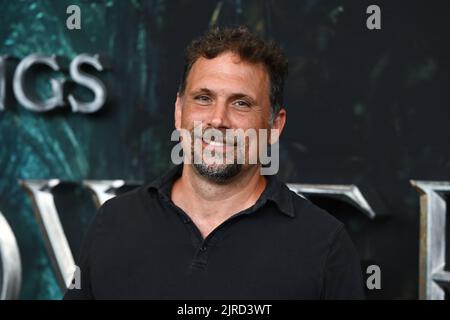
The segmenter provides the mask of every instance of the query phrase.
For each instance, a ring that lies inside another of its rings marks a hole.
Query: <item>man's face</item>
[[[192,163],[197,172],[218,182],[224,182],[231,178],[250,165],[247,160],[257,151],[249,147],[249,138],[240,146],[235,139],[231,139],[224,131],[234,132],[238,129],[245,131],[253,128],[257,133],[261,129],[270,129],[271,109],[269,95],[270,80],[267,72],[262,64],[254,64],[243,61],[234,53],[226,52],[213,59],[199,58],[193,65],[187,78],[185,90],[182,96],[178,96],[176,101],[175,122],[177,129],[185,129],[191,133],[191,138],[188,144],[183,138],[183,149],[187,155],[191,156]],[[239,154],[245,154],[246,163],[240,164],[235,161],[225,163],[225,158],[234,153],[234,161]],[[282,121],[277,117],[273,126],[282,130],[285,114],[283,109],[281,115]],[[212,141],[210,133],[223,133],[223,139]],[[210,155],[218,155],[222,155],[223,163],[214,162]],[[201,159],[200,163],[194,162],[194,157]],[[257,145],[269,141],[259,141],[257,136]],[[201,148],[194,148],[195,141]],[[202,130],[193,130],[200,125]],[[194,132],[203,133],[202,137]]]

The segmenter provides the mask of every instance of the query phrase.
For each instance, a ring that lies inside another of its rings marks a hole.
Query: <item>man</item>
[[[260,39],[243,27],[212,30],[187,47],[185,68],[175,105],[175,127],[181,133],[181,142],[184,153],[184,163],[177,166],[162,178],[106,202],[100,209],[86,236],[78,264],[81,271],[81,289],[67,290],[65,299],[104,298],[183,299],[358,299],[363,297],[360,266],[355,250],[342,224],[330,215],[290,190],[273,175],[266,176],[261,174],[260,150],[267,145],[275,145],[287,119],[282,99],[284,79],[287,73],[287,59],[278,46]],[[267,131],[267,136],[237,140],[238,136],[233,134],[239,130]],[[232,134],[216,138],[226,131]],[[248,161],[256,154],[257,161]]]

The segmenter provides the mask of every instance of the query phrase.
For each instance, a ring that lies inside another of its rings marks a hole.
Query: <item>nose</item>
[[[208,125],[215,128],[229,128],[230,124],[229,123],[227,108],[226,103],[218,101],[213,107],[213,109],[211,113],[211,117],[209,118]]]

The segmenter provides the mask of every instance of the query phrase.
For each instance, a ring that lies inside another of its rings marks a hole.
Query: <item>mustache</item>
[[[237,136],[234,134],[232,129],[218,129],[209,127],[205,128],[200,132],[200,130],[193,128],[191,131],[192,143],[196,139],[200,139],[206,142],[213,141],[220,142],[226,145],[233,146],[237,146]]]

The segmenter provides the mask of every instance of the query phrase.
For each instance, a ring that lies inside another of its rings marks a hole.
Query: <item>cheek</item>
[[[248,129],[257,129],[261,128],[263,123],[261,115],[248,112],[249,113],[242,113],[234,112],[236,113],[231,113],[228,117],[230,121],[233,128]]]
[[[203,122],[207,119],[207,115],[205,111],[203,110],[199,110],[194,107],[190,106],[186,106],[184,110],[182,111],[181,116],[181,124],[182,128],[188,129],[192,129],[194,126],[194,122]]]
[[[263,117],[256,116],[252,116],[254,117],[246,117],[242,119],[237,120],[234,124],[236,128],[249,129],[253,129],[257,131],[257,132],[261,129],[267,130],[269,128],[268,123],[269,120],[265,121],[261,118]]]

